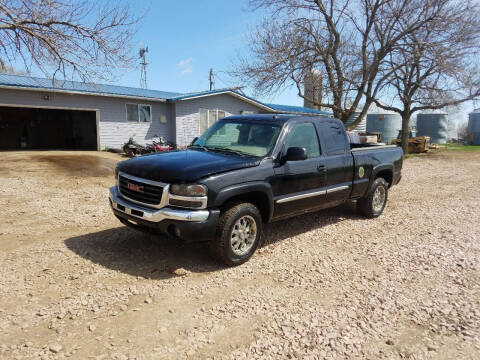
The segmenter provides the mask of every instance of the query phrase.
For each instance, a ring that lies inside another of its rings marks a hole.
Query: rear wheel
[[[212,254],[218,259],[230,266],[240,265],[245,262],[253,255],[259,244],[263,229],[261,216],[259,211],[252,203],[238,203],[230,206],[226,211],[221,214],[217,227],[215,240],[209,243]]]
[[[357,205],[359,211],[365,216],[369,218],[374,218],[379,216],[383,211],[385,207],[387,201],[388,195],[388,183],[382,178],[377,178],[373,183],[370,190],[367,195],[363,198],[359,199]]]

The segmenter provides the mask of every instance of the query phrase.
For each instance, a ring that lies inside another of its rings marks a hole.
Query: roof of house
[[[0,74],[0,86],[17,87],[28,89],[59,91],[90,94],[101,95],[120,96],[155,99],[165,99],[181,95],[180,93],[160,91],[154,90],[112,85],[88,83],[73,81],[67,81],[55,80],[54,82],[50,79],[26,76],[4,74]]]
[[[28,76],[4,74],[0,74],[0,88],[17,88],[44,91],[53,91],[100,96],[123,97],[142,99],[154,101],[174,102],[208,96],[223,94],[228,94],[242,99],[268,111],[273,112],[303,114],[330,115],[330,113],[298,106],[293,106],[263,103],[244,94],[238,91],[238,88],[228,88],[186,93],[170,92],[130,87],[123,86],[58,80],[53,81],[49,79]]]

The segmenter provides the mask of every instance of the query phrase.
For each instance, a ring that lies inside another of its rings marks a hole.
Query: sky
[[[152,89],[179,92],[190,92],[209,89],[209,69],[213,68],[215,75],[215,88],[238,86],[244,85],[229,76],[228,71],[233,69],[238,54],[245,54],[248,46],[248,35],[266,14],[259,10],[253,12],[248,9],[248,0],[191,0],[185,1],[149,0],[139,0],[135,2],[140,9],[150,7],[135,40],[138,48],[141,44],[148,47],[147,60],[149,64],[147,70],[148,87]],[[295,87],[291,87],[278,93],[274,93],[267,97],[258,97],[261,101],[289,105],[303,105],[303,100],[297,95]],[[140,85],[140,66],[120,76],[118,84],[135,87]],[[450,115],[451,120],[458,122],[466,121],[469,112],[473,110],[475,104],[467,103]],[[243,90],[247,95],[254,96],[254,90],[246,86]]]
[[[137,48],[141,45],[148,46],[147,61],[147,82],[150,89],[180,92],[190,92],[209,89],[209,72],[212,67],[215,75],[215,88],[220,88],[243,85],[230,78],[227,71],[232,70],[239,53],[245,52],[247,47],[247,36],[257,23],[261,21],[264,13],[248,11],[247,0],[206,0],[174,1],[158,0],[152,2],[135,40]],[[260,100],[290,105],[302,105],[303,101],[293,89]],[[119,79],[118,84],[136,87],[140,85],[140,66],[126,73]],[[147,7],[150,2],[137,0],[136,4],[141,7]],[[246,95],[253,95],[253,89],[245,88]]]
[[[209,88],[209,72],[212,67],[215,75],[215,89],[244,85],[229,76],[227,72],[232,71],[239,54],[245,54],[248,49],[248,36],[267,14],[260,10],[253,12],[248,9],[248,0],[131,0],[139,14],[148,9],[133,42],[134,46],[133,51],[138,52],[140,45],[148,46],[147,61],[147,76],[148,88],[158,90],[177,92],[191,92],[205,90]],[[303,105],[303,100],[296,94],[296,88],[292,87],[277,93],[273,93],[266,97],[257,97],[260,101],[289,105]],[[113,84],[135,87],[140,87],[140,58],[138,58],[138,66],[119,75]],[[453,122],[462,122],[467,120],[468,114],[476,106],[472,103],[465,103],[457,111],[449,113]],[[248,95],[256,97],[253,89],[246,87],[242,90]]]

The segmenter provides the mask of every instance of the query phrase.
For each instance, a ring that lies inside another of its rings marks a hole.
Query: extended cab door
[[[275,201],[274,212],[274,217],[281,217],[321,206],[325,203],[325,161],[321,153],[318,134],[315,125],[310,121],[306,121],[300,122],[294,122],[288,125],[283,138],[283,145],[282,150],[277,159],[278,163],[274,169],[275,176],[271,181]],[[282,158],[290,147],[298,147],[305,148],[307,153],[307,159],[296,161],[281,161]]]
[[[319,121],[317,125],[325,152],[326,182],[326,201],[329,207],[341,203],[349,198],[351,190],[353,175],[353,159],[343,123],[338,120],[330,119],[329,120]]]

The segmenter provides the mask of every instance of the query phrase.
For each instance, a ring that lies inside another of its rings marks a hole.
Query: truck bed
[[[351,196],[354,199],[364,196],[369,187],[370,181],[375,177],[371,175],[381,172],[385,172],[385,175],[382,175],[391,186],[399,182],[403,159],[403,152],[400,147],[393,145],[374,145],[351,149],[351,153],[353,158],[353,171],[352,176],[353,184]]]

